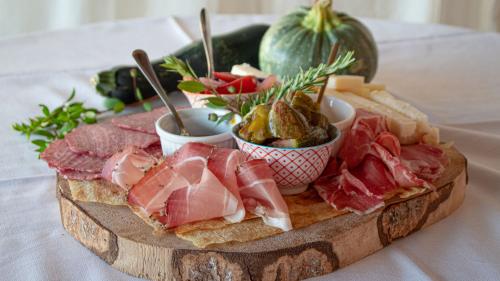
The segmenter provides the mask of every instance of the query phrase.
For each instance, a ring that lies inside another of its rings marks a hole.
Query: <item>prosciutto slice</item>
[[[130,190],[128,200],[131,205],[141,208],[143,212],[154,217],[168,228],[191,222],[226,216],[230,217],[238,213],[239,209],[243,210],[243,219],[244,211],[239,195],[235,196],[224,183],[231,180],[221,181],[209,167],[209,157],[217,151],[215,147],[199,143],[189,143],[180,148],[173,156],[158,167],[153,169]],[[213,160],[220,170],[217,174],[232,168],[224,168],[217,160]]]
[[[240,194],[243,200],[246,210],[262,218],[265,224],[279,228],[285,231],[292,229],[292,225],[290,219],[287,205],[279,191],[276,183],[273,178],[273,171],[264,159],[255,159],[246,162],[240,165],[237,177]]]
[[[240,150],[221,148],[201,143],[189,143],[184,145],[173,155],[168,157],[158,166],[151,169],[129,192],[128,201],[131,206],[169,228],[187,223],[221,217],[230,222],[238,222],[244,219],[246,210],[261,216],[265,223],[286,230],[292,229],[286,204],[280,194],[272,176],[272,172],[264,160],[252,160],[248,162],[243,162],[244,157]]]
[[[239,166],[244,160],[243,154],[239,150],[224,148],[217,148],[214,152],[208,159],[208,167],[222,184],[224,184],[231,193],[238,201],[237,211],[233,214],[225,217],[226,220],[233,223],[242,221],[245,216],[245,207],[241,198],[237,180],[236,172]]]
[[[144,151],[156,158],[159,159],[161,159],[163,156],[162,148],[160,143],[159,142],[151,145],[144,149]]]
[[[447,163],[446,153],[438,147],[422,144],[407,146],[401,146],[396,136],[388,132],[385,120],[383,116],[375,114],[362,110],[358,110],[356,118],[351,129],[346,138],[345,144],[339,153],[339,159],[331,159],[322,175],[314,184],[321,197],[335,208],[339,210],[349,210],[359,214],[368,213],[384,205],[384,197],[401,188],[434,188],[430,182],[440,177]]]
[[[329,181],[320,181],[314,185],[315,187],[321,197],[336,209],[339,210],[348,210],[360,215],[372,212],[374,210],[384,205],[384,201],[376,196],[367,195],[365,192],[366,187],[355,177],[350,174],[348,170],[343,170],[341,176],[333,178]],[[345,191],[347,187],[351,191],[349,192]]]
[[[352,176],[360,180],[361,182],[371,194],[378,198],[383,198],[384,194],[385,194],[394,190],[397,188],[397,184],[394,178],[390,172],[381,160],[376,157],[372,155],[368,155],[364,160],[363,163],[351,171]]]
[[[344,144],[339,153],[341,158],[345,161],[349,168],[357,166],[364,158],[368,154],[372,151],[371,144],[380,134],[388,131],[386,125],[385,119],[383,116],[374,114],[363,110],[358,109],[356,118],[353,123],[352,127],[345,139]],[[399,141],[395,138],[398,146],[399,146]],[[382,138],[381,142],[385,140]]]
[[[105,159],[100,158],[87,155],[82,155],[75,153],[71,150],[69,148],[67,144],[64,140],[56,140],[50,144],[40,156],[40,158],[44,160],[48,163],[49,167],[55,168],[59,171],[77,171],[89,173],[93,174],[100,173],[105,163]],[[68,175],[71,173],[67,173]]]
[[[380,145],[376,143],[373,143],[373,147],[380,158],[384,163],[390,171],[395,180],[400,187],[413,187],[417,186],[422,187],[431,188],[431,185],[426,181],[417,177],[416,175],[401,162],[400,158],[392,155]]]
[[[112,124],[121,128],[155,135],[156,134],[155,123],[161,116],[167,113],[167,109],[164,107],[160,107],[162,108],[155,109],[149,112],[135,114],[113,118],[111,121]]]
[[[86,154],[103,158],[109,157],[115,153],[120,151],[126,147],[132,145],[141,148],[145,148],[155,143],[159,142],[159,136],[129,130],[125,130],[113,125],[109,122],[99,124],[83,126],[76,129],[67,135],[66,135],[65,139],[70,149],[77,154]]]
[[[146,171],[159,161],[153,156],[143,150],[136,147],[131,146],[115,154],[107,160],[102,170],[102,177],[107,180],[119,186],[126,191],[128,191],[132,185],[136,184],[144,175]]]
[[[419,177],[432,182],[436,180],[443,172],[448,163],[448,159],[445,152],[443,150],[427,144],[415,145],[403,146],[401,150],[401,162],[411,171]]]

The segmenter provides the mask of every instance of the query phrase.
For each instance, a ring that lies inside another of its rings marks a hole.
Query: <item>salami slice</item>
[[[114,118],[111,121],[112,124],[119,127],[123,129],[131,130],[151,134],[156,134],[155,123],[161,116],[167,113],[167,109],[164,107],[148,112],[140,113]]]
[[[60,171],[78,171],[92,173],[100,173],[104,165],[105,159],[100,158],[87,155],[78,154],[69,149],[67,143],[63,140],[56,140],[48,146],[44,152],[39,156],[48,163],[49,167],[55,168]]]
[[[123,149],[128,146],[135,146],[141,148],[145,148],[155,143],[159,142],[159,136],[130,130],[126,130],[113,125],[111,122],[97,124],[84,126],[77,128],[66,136],[65,139],[70,149],[77,154],[86,154],[102,158],[106,158]]]

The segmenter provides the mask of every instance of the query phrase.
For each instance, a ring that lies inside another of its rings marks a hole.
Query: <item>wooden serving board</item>
[[[453,148],[448,151],[450,164],[444,174],[435,184],[438,188],[436,192],[428,192],[406,200],[391,200],[386,207],[368,215],[360,216],[349,213],[305,227],[263,239],[242,243],[229,243],[216,245],[203,249],[196,248],[190,242],[177,238],[173,233],[162,236],[154,236],[151,232],[151,228],[124,206],[113,206],[95,203],[73,201],[67,187],[67,180],[58,178],[58,195],[62,222],[65,229],[82,244],[116,269],[138,277],[154,280],[298,280],[326,274],[359,260],[383,248],[396,239],[409,235],[446,217],[461,205],[464,198],[467,181],[467,166],[465,157]]]

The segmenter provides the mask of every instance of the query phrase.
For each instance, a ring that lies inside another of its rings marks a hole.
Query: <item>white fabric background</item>
[[[28,32],[53,30],[65,28],[74,28],[88,23],[146,17],[162,17],[174,15],[191,15],[198,14],[200,9],[206,7],[211,13],[228,14],[283,14],[300,5],[309,5],[316,0],[189,0],[183,1],[165,0],[37,0],[0,0],[0,36],[10,36]],[[332,5],[335,10],[344,12],[357,17],[366,17],[423,23],[441,23],[467,27],[480,30],[495,31],[500,31],[500,0],[377,0],[335,0]]]
[[[457,146],[468,158],[470,181],[463,206],[443,221],[401,240],[378,252],[346,268],[314,280],[499,280],[500,273],[500,148],[500,35],[491,33],[477,33],[469,30],[435,25],[404,24],[374,20],[365,20],[379,44],[380,64],[375,81],[387,84],[390,90],[428,113],[433,121],[441,127],[443,140],[453,140]],[[73,87],[77,89],[77,98],[90,106],[100,107],[102,100],[89,85],[89,79],[96,71],[119,64],[131,63],[130,51],[138,47],[146,49],[152,57],[159,57],[174,51],[198,35],[196,19],[187,17],[96,24],[73,30],[37,34],[0,41],[0,148],[0,215],[0,280],[136,280],[112,268],[74,240],[62,229],[55,193],[55,172],[47,168],[45,163],[36,159],[33,149],[24,138],[11,130],[10,124],[38,113],[38,104],[43,103],[53,107],[61,104]],[[255,22],[272,22],[273,16],[220,16],[211,18],[215,34]]]

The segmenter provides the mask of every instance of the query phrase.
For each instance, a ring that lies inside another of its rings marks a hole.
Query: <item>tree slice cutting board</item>
[[[131,212],[127,207],[77,201],[73,201],[67,187],[67,181],[59,177],[57,189],[62,222],[65,229],[82,244],[115,268],[131,275],[153,280],[298,280],[326,274],[359,260],[383,248],[396,239],[404,237],[444,218],[460,206],[464,198],[467,181],[467,166],[465,157],[453,148],[448,150],[450,164],[443,175],[435,184],[438,188],[436,192],[429,192],[404,200],[390,200],[384,208],[367,215],[360,216],[350,213],[326,220],[309,226],[266,238],[249,242],[220,244],[201,249],[194,247],[190,242],[180,239],[173,234],[156,236],[151,233],[151,228]]]

